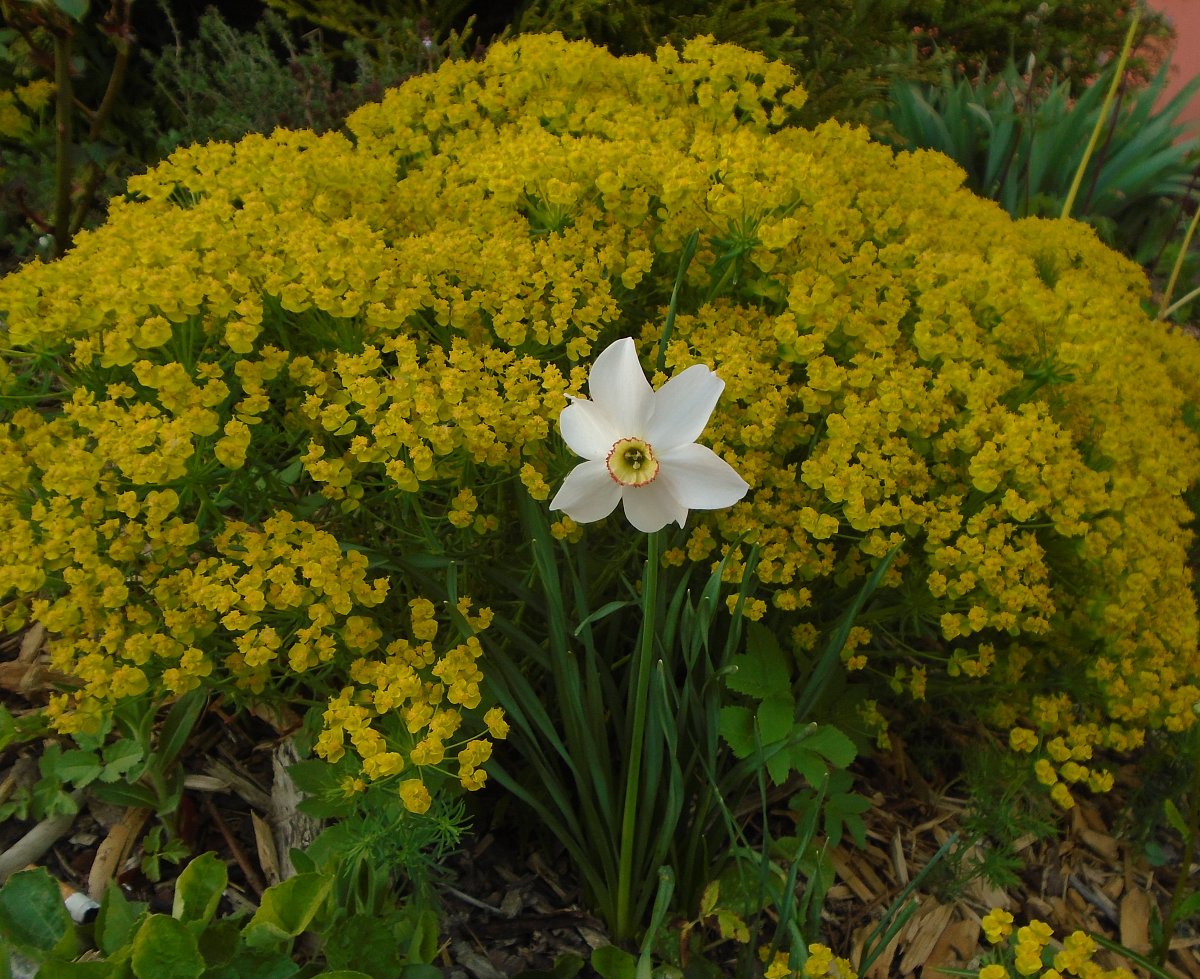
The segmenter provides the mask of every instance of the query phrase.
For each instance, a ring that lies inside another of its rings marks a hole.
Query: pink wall
[[[1178,35],[1173,54],[1170,80],[1166,98],[1174,94],[1189,80],[1200,74],[1200,0],[1149,0],[1149,6],[1166,14],[1173,25]],[[1186,121],[1200,122],[1200,93],[1196,93],[1179,118]]]

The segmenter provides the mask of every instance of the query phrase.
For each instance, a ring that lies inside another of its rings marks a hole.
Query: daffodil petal
[[[645,428],[644,436],[658,454],[695,441],[701,435],[724,388],[724,382],[705,365],[696,364],[673,377],[654,393],[653,412]]]
[[[563,438],[572,451],[586,459],[602,462],[622,435],[614,426],[605,412],[593,402],[577,398],[560,413],[559,426]]]
[[[604,413],[619,432],[619,437],[640,436],[654,405],[654,392],[639,363],[634,342],[630,337],[611,343],[596,359],[589,373],[588,386],[591,399]]]
[[[621,488],[610,476],[603,461],[587,461],[575,467],[566,477],[550,504],[550,510],[562,510],[572,519],[580,523],[592,522],[608,516],[616,507],[621,497]]]
[[[621,494],[625,515],[634,528],[645,533],[653,533],[673,521],[683,527],[688,511],[672,494],[667,486],[656,481],[653,483],[638,487],[626,487]]]
[[[709,510],[727,507],[739,501],[750,487],[735,470],[708,447],[693,443],[671,449],[659,455],[661,470],[654,485],[661,483],[680,504],[687,509]]]

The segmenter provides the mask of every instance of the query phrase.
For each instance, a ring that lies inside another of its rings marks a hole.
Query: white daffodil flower
[[[750,487],[735,470],[706,446],[696,444],[725,385],[707,366],[693,365],[670,379],[655,392],[640,366],[633,340],[627,337],[611,344],[596,358],[588,377],[589,400],[574,397],[559,417],[560,432],[570,448],[586,460],[569,473],[549,506],[584,524],[608,516],[621,501],[628,521],[639,531],[652,533],[674,520],[682,527],[690,509],[709,510],[730,506],[742,498]]]

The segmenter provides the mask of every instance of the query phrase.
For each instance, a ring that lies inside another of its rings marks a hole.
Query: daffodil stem
[[[642,621],[638,647],[633,664],[632,728],[629,745],[621,830],[614,937],[620,940],[631,938],[635,930],[632,902],[634,849],[638,831],[638,807],[650,684],[653,664],[660,551],[659,533],[655,532],[647,536],[647,556],[642,586]]]

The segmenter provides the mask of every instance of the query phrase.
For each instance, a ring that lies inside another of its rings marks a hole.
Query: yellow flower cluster
[[[335,763],[345,756],[348,743],[361,762],[362,785],[396,776],[414,766],[419,774],[399,781],[399,795],[410,812],[424,813],[432,803],[425,777],[444,763],[448,752],[457,747],[457,779],[468,790],[482,789],[487,777],[481,767],[491,756],[492,742],[480,737],[455,739],[464,723],[462,711],[476,708],[481,702],[480,686],[483,676],[476,663],[484,650],[475,635],[439,653],[433,645],[438,633],[435,605],[426,598],[409,601],[411,640],[399,638],[386,645],[383,658],[362,656],[350,663],[349,678],[358,686],[348,685],[329,701],[323,716],[324,728],[314,748],[318,756]],[[491,621],[491,612],[485,609],[472,616],[469,600],[462,599],[455,610],[471,630],[484,630]],[[495,706],[484,715],[484,723],[493,739],[504,739],[509,729],[501,709]],[[371,644],[357,644],[362,653],[371,652],[380,635],[374,630]]]
[[[47,79],[39,79],[16,87],[12,90],[0,91],[0,137],[12,140],[24,140],[30,135],[33,119],[46,107],[54,93],[54,84]]]
[[[768,949],[764,946],[759,952],[766,966],[763,979],[845,979],[858,979],[848,959],[834,956],[833,951],[823,944],[815,943],[808,946],[809,955],[799,972],[791,969],[789,965],[789,953],[779,950],[767,964]]]
[[[977,979],[1011,979],[1015,976],[1032,976],[1038,979],[1063,979],[1069,975],[1086,979],[1133,979],[1132,974],[1124,968],[1106,969],[1092,960],[1100,946],[1086,932],[1076,931],[1052,947],[1053,929],[1046,923],[1036,920],[1015,930],[1015,942],[1007,941],[1013,934],[1013,915],[997,907],[981,919],[985,936],[992,945],[1002,946],[999,950],[1007,965],[997,962],[982,966]]]
[[[1185,410],[1200,399],[1200,356],[1192,339],[1168,334],[1142,312],[1143,274],[1074,222],[1012,219],[961,188],[961,173],[940,156],[894,153],[838,123],[805,132],[785,125],[803,95],[786,67],[704,38],[650,57],[616,58],[592,46],[547,36],[495,44],[484,61],[449,63],[351,116],[351,136],[287,132],[183,149],[130,184],[131,194],[61,262],[31,265],[0,282],[8,349],[0,396],[44,405],[0,423],[0,554],[0,602],[11,625],[33,614],[52,632],[56,665],[81,680],[81,694],[57,703],[58,720],[157,684],[264,692],[297,675],[330,683],[329,739],[371,729],[374,697],[412,664],[415,646],[384,642],[429,569],[457,561],[476,599],[495,607],[523,572],[512,493],[545,500],[572,464],[554,431],[568,394],[583,395],[588,359],[614,337],[632,334],[652,365],[684,241],[700,232],[657,383],[696,362],[713,366],[727,386],[704,439],[752,484],[743,504],[693,519],[668,552],[672,561],[714,564],[742,541],[759,547],[753,610],[804,656],[891,547],[904,544],[883,585],[883,613],[856,630],[843,662],[880,697],[869,718],[882,738],[888,686],[931,702],[979,687],[987,718],[1028,752],[1063,806],[1073,785],[1106,786],[1090,752],[1135,746],[1146,729],[1190,727],[1200,694],[1197,619],[1186,558],[1191,515],[1181,495],[1200,478],[1200,451]],[[417,726],[427,761],[451,738],[430,716]],[[454,660],[442,699],[478,654],[469,643],[437,654]],[[64,373],[52,399],[35,387],[47,358]],[[393,591],[365,579],[366,554],[386,564]],[[578,541],[583,529],[564,519],[551,526],[556,540]],[[465,744],[464,782],[482,765],[482,749]],[[744,558],[731,554],[725,575],[739,579]],[[396,763],[385,757],[364,771],[374,778]],[[403,790],[418,809],[423,782]]]

